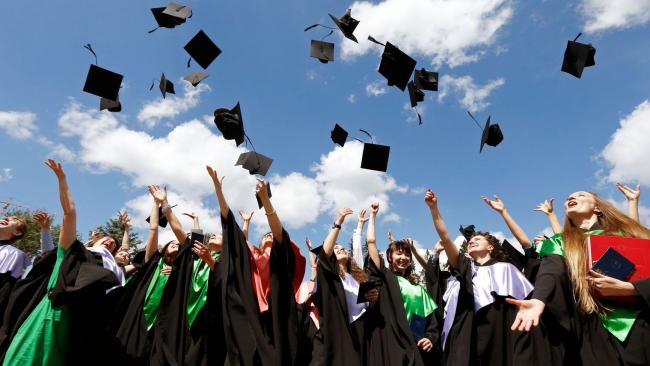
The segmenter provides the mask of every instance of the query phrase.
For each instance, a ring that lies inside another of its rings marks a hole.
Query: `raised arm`
[[[423,268],[426,267],[427,262],[425,258],[421,255],[415,246],[415,244],[412,238],[407,238],[405,240],[409,246],[413,255],[417,261]]]
[[[364,225],[369,219],[365,215],[367,210],[363,209],[358,213],[358,219],[357,226],[353,233],[352,242],[352,254],[355,261],[358,265],[363,265],[363,253],[362,234]]]
[[[639,223],[639,211],[638,207],[639,205],[639,200],[641,192],[640,191],[640,185],[637,185],[635,190],[634,190],[627,186],[620,183],[616,183],[617,188],[623,193],[627,200],[628,206],[628,216]]]
[[[214,187],[215,191],[220,208],[221,215],[223,219],[226,219],[230,210],[222,191],[222,183],[226,176],[219,178],[217,173],[211,166],[206,166],[207,171],[213,182]]]
[[[47,212],[39,211],[32,216],[33,220],[37,222],[41,229],[41,238],[40,242],[41,246],[41,253],[44,253],[54,249],[54,244],[51,235],[50,227],[51,223],[51,218]]]
[[[540,211],[547,215],[549,221],[552,229],[555,234],[562,233],[563,229],[556,214],[555,213],[553,208],[553,204],[554,198],[551,198],[537,205],[534,211]]]
[[[120,217],[124,230],[121,247],[121,250],[128,250],[130,246],[130,228],[131,226],[130,219],[127,212],[126,211],[122,214],[120,214]]]
[[[154,192],[160,191],[160,187],[153,185],[148,187],[148,189],[154,199],[153,200],[151,212],[150,216],[149,229],[149,233],[146,241],[145,250],[145,263],[149,261],[153,256],[158,249],[158,238],[159,216],[159,205],[157,200],[155,199]]]
[[[381,264],[381,259],[377,248],[376,237],[376,216],[379,210],[379,203],[373,203],[371,206],[370,216],[368,221],[368,225],[366,239],[368,247],[368,256],[373,262],[378,269]]]
[[[315,280],[317,273],[317,268],[316,257],[314,253],[312,251],[312,246],[311,242],[308,237],[305,238],[307,249],[308,247],[309,255],[311,272],[311,276],[310,278],[312,281]]]
[[[251,220],[254,212],[252,210],[249,214],[240,209],[239,212],[241,218],[242,218],[243,222],[242,231],[247,241],[248,239],[248,231],[250,223]]]
[[[162,207],[162,212],[165,217],[168,221],[172,229],[172,230],[181,246],[186,241],[187,235],[183,229],[182,225],[178,219],[173,212],[172,209],[167,200],[167,187],[165,186],[161,190],[159,186],[155,185],[156,186],[150,186],[150,189],[153,189],[152,195],[160,207]]]
[[[482,196],[483,201],[490,207],[500,214],[503,219],[511,232],[517,241],[521,244],[523,248],[527,248],[531,247],[531,242],[523,230],[510,215],[505,206],[502,200],[496,195],[494,195],[492,200],[491,200],[485,196]]]
[[[329,233],[324,242],[322,249],[328,258],[332,254],[339,234],[343,223],[346,217],[354,212],[349,208],[342,208],[339,212],[337,217]]]
[[[182,215],[187,216],[192,219],[193,223],[193,230],[199,230],[201,229],[200,226],[198,214],[194,213],[196,212],[191,212],[189,213],[182,213]]]
[[[76,241],[76,210],[72,195],[69,189],[66,177],[60,163],[50,159],[45,163],[55,174],[58,181],[60,201],[63,211],[63,218],[60,231],[59,240],[60,245],[65,251]]]
[[[268,223],[274,238],[278,241],[282,238],[282,234],[283,228],[280,219],[269,198],[268,195],[266,182],[264,180],[258,179],[258,183],[256,188],[256,192],[259,196],[262,203],[267,217]]]
[[[452,239],[447,229],[443,219],[439,211],[437,198],[434,192],[429,189],[425,195],[425,202],[429,208],[434,225],[448,258],[448,262],[453,268],[458,268],[460,252],[454,244]]]

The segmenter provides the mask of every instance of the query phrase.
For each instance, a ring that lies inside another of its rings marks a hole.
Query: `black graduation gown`
[[[298,320],[299,326],[298,349],[296,365],[325,365],[325,358],[323,337],[319,327],[318,329],[310,316],[311,311],[312,297],[304,303],[297,305]]]
[[[650,348],[649,344],[650,340],[650,278],[646,278],[633,282],[634,287],[640,296],[639,302],[636,307],[639,311],[635,322],[626,340],[622,342],[610,335],[623,361],[626,366],[633,366],[650,365]]]
[[[324,356],[323,360],[312,359],[313,364],[336,365],[347,366],[364,365],[363,351],[364,341],[364,324],[368,311],[350,325],[349,316],[345,293],[339,273],[339,266],[334,254],[328,256],[321,250],[318,257],[317,272],[317,295],[315,299],[315,303],[318,309],[320,328],[322,336],[322,352]]]
[[[247,241],[230,210],[227,217],[221,217],[224,243],[222,254],[223,259],[219,269],[222,277],[222,308],[224,329],[228,353],[228,362],[234,365],[293,365],[296,360],[298,340],[298,323],[295,296],[292,286],[296,260],[288,233],[283,230],[282,238],[274,238],[273,248],[270,255],[270,293],[269,310],[260,315],[257,299],[252,286],[250,256]]]
[[[501,245],[501,246],[506,252],[508,256],[508,261],[520,270],[523,271],[527,279],[534,285],[537,274],[541,263],[541,259],[537,253],[533,248],[528,249],[524,249],[524,255],[520,252],[505,239]]]
[[[371,278],[380,280],[382,285],[379,291],[379,299],[366,319],[367,325],[366,329],[367,355],[367,365],[425,365],[436,365],[440,363],[439,357],[440,353],[438,323],[434,312],[426,317],[426,327],[423,336],[431,341],[434,347],[431,352],[421,352],[418,347],[408,323],[399,284],[396,275],[386,268],[383,261],[378,269],[372,260],[367,260],[366,264]]]
[[[207,320],[208,324],[206,332],[207,350],[207,360],[209,365],[222,365],[226,364],[227,353],[222,310],[223,280],[223,272],[219,270],[220,263],[223,257],[220,257],[217,261],[215,270],[210,271],[209,283],[206,306],[207,310]]]
[[[3,315],[7,306],[11,291],[16,281],[16,280],[11,274],[7,273],[0,273],[0,327],[2,326],[3,320]]]
[[[442,329],[442,325],[444,321],[444,307],[445,303],[443,297],[446,291],[448,278],[452,275],[449,271],[441,271],[439,265],[439,256],[434,256],[429,259],[425,268],[424,268],[426,287],[429,294],[433,299],[437,306],[438,306],[434,312],[437,324],[437,333],[441,335]]]

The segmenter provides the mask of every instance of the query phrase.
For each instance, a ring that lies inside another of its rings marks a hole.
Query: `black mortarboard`
[[[164,72],[163,74],[162,72],[159,84],[159,88],[162,94],[163,98],[165,98],[166,94],[166,93],[175,94],[174,87],[173,83],[165,78]]]
[[[342,148],[345,144],[346,140],[348,136],[348,132],[342,128],[342,127],[337,124],[335,124],[335,126],[333,130],[331,130],[331,138],[333,142],[341,146]]]
[[[460,232],[466,240],[469,240],[474,233],[475,231],[475,225],[468,225],[467,227],[463,227],[461,224],[459,230]]]
[[[357,304],[363,303],[368,301],[365,299],[365,295],[370,291],[377,288],[381,287],[382,284],[381,281],[375,280],[370,280],[360,284],[357,299]]]
[[[93,64],[91,64],[88,72],[83,91],[114,101],[118,100],[118,95],[123,76],[114,72],[102,68]]]
[[[244,129],[243,118],[242,116],[239,101],[234,108],[230,110],[223,108],[216,109],[214,112],[214,121],[217,127],[221,132],[226,140],[235,140],[238,147],[242,142],[243,144],[245,134]]]
[[[199,72],[194,72],[184,77],[184,79],[192,84],[192,86],[196,87],[201,81],[205,79],[209,76],[208,74],[204,72],[198,71]]]
[[[386,172],[389,158],[390,148],[389,146],[369,143],[364,143],[364,147],[363,151],[361,164],[361,168],[379,171]]]
[[[580,34],[572,41],[568,41],[564,56],[563,62],[561,70],[574,76],[580,78],[585,67],[594,66],[595,62],[594,58],[596,50],[591,44],[585,44],[576,42],[577,38],[582,34]]]
[[[322,249],[323,249],[323,245],[318,245],[320,246],[312,247],[310,251],[315,255],[318,256]]]
[[[107,110],[111,112],[120,112],[121,110],[121,104],[119,101],[119,95],[117,99],[118,100],[113,101],[105,98],[101,98],[100,101],[100,111],[103,110]]]
[[[417,88],[421,90],[438,91],[438,79],[439,75],[438,72],[433,72],[427,71],[423,68],[420,70],[415,70],[414,83]]]
[[[500,128],[498,124],[490,124],[490,116],[488,119],[483,130],[481,140],[480,151],[481,153],[485,144],[490,146],[495,147],[500,143],[501,143],[504,137]]]
[[[159,7],[155,8],[151,8],[151,11],[159,27],[170,28],[170,29],[185,22],[185,20],[164,13],[166,7]],[[150,33],[154,31],[152,30]]]
[[[220,55],[222,51],[217,46],[201,29],[184,47],[184,48],[189,54],[199,65],[205,69]]]
[[[331,43],[323,41],[315,40],[311,40],[310,56],[318,59],[322,63],[327,63],[330,61],[334,61],[334,47],[335,47],[334,43]]]
[[[238,159],[235,165],[241,165],[244,169],[248,170],[251,175],[258,174],[265,176],[274,160],[259,153],[253,151],[249,151],[241,154]]]
[[[337,18],[331,14],[328,14],[346,38],[358,43],[357,38],[352,34],[358,25],[359,21],[351,17],[351,11],[349,8],[341,18]]]
[[[166,228],[168,221],[164,214],[162,212],[162,208],[159,208],[158,213],[159,217],[159,221],[158,225],[161,227]],[[146,222],[149,223],[150,221],[150,217],[151,216],[147,217]]]
[[[416,65],[416,61],[389,42],[386,42],[379,69],[379,73],[387,79],[389,86],[395,86],[404,91]]]
[[[408,85],[408,89],[411,106],[411,107],[415,107],[416,106],[418,102],[423,102],[424,100],[424,93],[420,89],[415,86],[413,82],[409,82]]]
[[[263,205],[260,198],[258,194],[256,192],[255,196],[258,204],[259,209],[260,209],[264,206]],[[272,196],[272,195],[269,182],[266,182],[266,186],[268,197],[271,198]]]
[[[172,2],[167,7],[163,9],[162,13],[166,15],[170,16],[176,19],[180,24],[185,22],[188,17],[191,17],[192,13],[192,9],[190,7]]]

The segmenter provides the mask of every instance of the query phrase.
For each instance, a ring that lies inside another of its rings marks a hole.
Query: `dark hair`
[[[111,236],[106,236],[106,238],[109,238],[113,240],[115,245],[112,251],[111,252],[112,255],[115,256],[115,253],[116,255],[120,248],[116,239]]]
[[[368,281],[368,276],[364,270],[359,266],[350,254],[348,254],[348,259],[346,265],[346,272],[350,274],[359,284],[361,284]],[[344,274],[340,271],[339,275],[343,276]]]
[[[490,253],[490,257],[495,260],[501,262],[509,262],[509,257],[505,249],[503,249],[499,240],[488,232],[477,231],[473,233],[470,237],[470,239],[476,236],[482,236],[487,240],[489,244],[493,246],[493,249]],[[462,254],[467,253],[467,247],[469,239],[463,242],[460,248],[460,253]]]
[[[14,235],[11,239],[11,241],[16,241],[21,239],[26,235],[28,228],[26,223],[23,219],[14,216],[14,217],[19,223],[17,230],[21,233],[17,235]]]
[[[163,261],[167,259],[167,250],[170,244],[171,244],[178,241],[176,239],[172,239],[174,240],[171,240],[164,245],[160,251],[163,257]],[[166,264],[170,265],[173,263],[168,263]],[[179,244],[180,246],[180,243]]]
[[[397,241],[392,241],[389,245],[386,251],[386,255],[390,270],[394,273],[398,275],[402,276],[402,274],[395,271],[392,264],[391,256],[393,252],[403,252],[407,254],[410,259],[410,264],[403,275],[403,277],[409,280],[412,284],[417,285],[418,283],[418,277],[413,273],[414,267],[413,255],[411,251],[410,246],[405,240],[399,240]]]

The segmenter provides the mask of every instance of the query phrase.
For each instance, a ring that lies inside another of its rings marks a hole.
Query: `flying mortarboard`
[[[274,160],[270,158],[254,151],[250,151],[241,154],[238,159],[235,165],[241,165],[244,169],[248,170],[251,175],[258,174],[265,176],[268,171],[273,161]]]
[[[368,39],[372,42],[384,46],[384,50],[378,72],[386,78],[389,86],[395,86],[404,92],[415,68],[416,61],[389,42],[384,45],[369,35]]]
[[[359,130],[370,137],[372,143],[364,143],[364,146],[362,155],[361,168],[366,169],[386,172],[389,158],[390,146],[375,144],[373,138],[366,130],[361,129]],[[358,142],[364,142],[360,140],[355,138]]]
[[[468,110],[467,112],[472,119],[482,131],[480,148],[479,152],[481,152],[485,144],[494,147],[498,145],[503,141],[504,137],[499,125],[495,123],[496,124],[491,124],[491,116],[489,116],[486,122],[484,127],[482,129],[472,114]]]
[[[463,227],[461,224],[459,230],[460,232],[466,240],[470,240],[471,236],[474,234],[475,230],[475,225],[468,225],[467,227]]]
[[[226,140],[235,140],[237,146],[244,142],[245,134],[243,120],[239,102],[238,102],[235,107],[229,110],[225,108],[219,108],[214,111],[214,122],[221,133]]]
[[[162,12],[164,14],[172,17],[178,19],[181,23],[185,22],[187,18],[191,18],[192,14],[192,10],[190,7],[172,2],[167,7],[166,6]]]
[[[408,83],[407,87],[409,95],[411,107],[414,108],[416,113],[418,117],[419,124],[422,124],[422,118],[419,112],[416,107],[418,102],[424,102],[424,92],[415,86],[413,81]]]
[[[166,217],[162,212],[162,208],[159,207],[158,212],[159,221],[158,225],[161,227],[166,228],[168,221]],[[149,223],[151,218],[150,216],[146,218],[146,222]],[[178,205],[172,205],[174,206],[170,206],[170,208],[176,207]]]
[[[192,17],[192,11],[189,7],[175,3],[171,3],[165,7],[158,7],[150,9],[158,25],[158,26],[147,33],[151,33],[161,27],[170,29],[175,27],[178,25],[185,23],[186,19]]]
[[[201,29],[184,47],[184,48],[191,57],[188,61],[188,68],[192,57],[202,68],[207,69],[210,64],[220,55],[222,51],[218,47]]]
[[[571,74],[577,78],[581,78],[582,73],[584,68],[596,65],[594,57],[596,50],[591,44],[585,44],[577,42],[578,37],[582,34],[580,32],[577,37],[572,41],[568,41],[563,60],[561,71]]]
[[[351,17],[351,9],[348,9],[345,13],[341,18],[337,18],[331,14],[328,14],[330,17],[341,31],[345,37],[357,43],[358,43],[357,38],[352,34],[358,25],[359,21]]]
[[[342,147],[344,146],[348,136],[348,132],[336,123],[334,128],[331,132],[331,138],[333,142],[341,146]]]
[[[327,63],[334,60],[334,47],[335,47],[334,43],[316,40],[311,40],[310,57],[316,58],[322,63]]]
[[[95,59],[95,64],[91,64],[89,68],[83,90],[84,91],[97,96],[113,101],[118,101],[119,90],[123,79],[122,75],[116,73],[97,66],[97,56],[89,43],[82,46],[94,55]]]
[[[184,79],[192,84],[195,88],[198,84],[209,76],[208,74],[204,72],[198,71],[199,72],[194,72],[184,77]]]
[[[256,193],[255,196],[256,199],[258,204],[259,209],[261,209],[263,206],[259,194]],[[269,199],[270,197],[271,199],[272,195],[269,182],[266,182],[266,188]]]
[[[166,94],[166,93],[175,94],[174,86],[172,82],[166,79],[164,73],[162,73],[161,76],[159,84],[159,88],[162,94],[163,98],[165,98]]]
[[[423,90],[434,91],[438,91],[438,79],[439,75],[438,72],[433,72],[427,71],[423,68],[420,70],[415,70],[414,83],[417,89]]]

